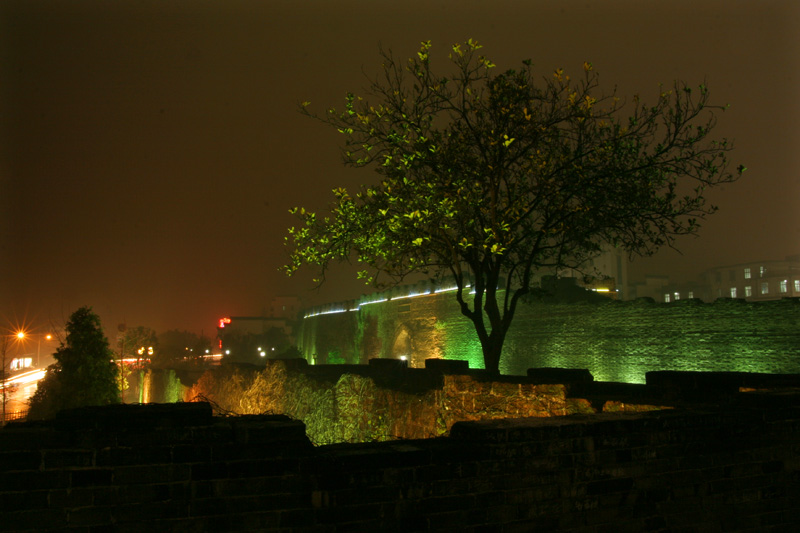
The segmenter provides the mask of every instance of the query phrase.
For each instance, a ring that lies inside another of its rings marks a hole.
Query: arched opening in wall
[[[413,351],[412,344],[412,339],[407,327],[403,325],[398,329],[392,346],[391,357],[397,359],[411,360]]]

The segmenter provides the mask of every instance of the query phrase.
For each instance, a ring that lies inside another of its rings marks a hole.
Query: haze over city
[[[421,40],[433,41],[434,63],[447,70],[446,52],[453,43],[473,38],[485,45],[483,51],[502,71],[529,57],[544,77],[559,67],[578,73],[584,61],[592,61],[605,91],[651,100],[674,79],[707,84],[716,103],[732,105],[719,119],[716,135],[735,140],[731,162],[749,167],[743,179],[706,195],[720,210],[705,221],[698,237],[677,241],[683,255],[668,249],[649,259],[636,259],[630,269],[634,279],[648,273],[688,277],[714,266],[799,254],[800,221],[796,209],[800,163],[799,43],[794,32],[800,21],[800,5],[791,0],[638,2],[634,0],[578,1],[419,2],[329,1],[294,2],[14,1],[0,3],[0,146],[0,325],[23,323],[39,329],[62,323],[78,306],[91,305],[109,329],[121,323],[163,330],[176,328],[211,335],[219,316],[260,314],[275,295],[297,294],[308,304],[355,297],[370,290],[342,269],[318,292],[312,292],[311,272],[288,279],[278,269],[286,259],[282,237],[295,221],[287,210],[295,205],[321,211],[332,199],[331,188],[354,187],[374,179],[373,172],[342,167],[337,133],[297,113],[298,103],[309,100],[317,111],[342,104],[346,90],[358,92],[380,68],[379,45],[404,58],[414,54]]]

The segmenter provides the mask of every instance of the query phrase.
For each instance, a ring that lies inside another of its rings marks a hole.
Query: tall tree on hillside
[[[116,382],[117,368],[112,359],[112,353],[102,328],[99,317],[88,307],[82,307],[72,314],[66,326],[66,338],[54,355],[56,363],[48,367],[45,378],[41,381],[30,403],[29,419],[51,418],[58,410],[91,405],[102,405],[120,402],[120,393]]]
[[[673,246],[677,237],[698,232],[698,221],[716,210],[704,198],[706,188],[736,180],[744,169],[726,172],[729,141],[710,139],[720,107],[711,104],[708,89],[677,82],[669,89],[661,88],[650,104],[634,96],[625,115],[625,103],[614,94],[599,94],[599,77],[588,62],[577,77],[571,77],[561,69],[540,77],[527,59],[518,68],[496,73],[495,64],[477,52],[481,47],[473,40],[451,47],[452,72],[442,75],[433,72],[430,42],[423,42],[417,56],[403,62],[382,51],[383,70],[362,96],[347,94],[343,108],[312,115],[305,102],[301,109],[344,134],[344,162],[353,167],[373,166],[381,178],[378,184],[362,186],[356,195],[336,188],[330,215],[323,218],[302,208],[294,209],[301,226],[289,229],[290,262],[283,268],[290,276],[306,263],[319,269],[321,283],[331,262],[355,260],[365,266],[357,275],[368,282],[398,281],[411,272],[452,279],[461,313],[471,320],[482,345],[485,369],[498,373],[504,340],[521,297],[535,287],[537,271],[580,267],[606,246],[619,247],[634,255],[650,255],[662,246]]]

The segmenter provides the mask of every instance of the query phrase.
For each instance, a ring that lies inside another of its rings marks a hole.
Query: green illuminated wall
[[[666,304],[647,301],[562,303],[539,302],[523,305],[519,309],[505,346],[501,369],[504,374],[525,374],[529,367],[588,368],[597,380],[643,383],[645,372],[655,370],[738,371],[772,373],[800,373],[800,298],[763,302],[722,299],[714,303],[686,300]],[[390,299],[358,307],[358,302],[350,302],[350,308],[358,310],[315,315],[304,319],[298,341],[301,351],[308,360],[325,364],[327,354],[336,351],[348,363],[364,363],[371,357],[399,357],[397,345],[410,346],[408,357],[411,366],[422,367],[426,358],[439,357],[469,361],[471,368],[483,368],[481,350],[471,324],[459,312],[452,293],[402,297],[428,289],[419,286],[384,295]]]

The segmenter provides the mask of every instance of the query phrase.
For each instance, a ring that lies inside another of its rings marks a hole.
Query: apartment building
[[[793,255],[781,260],[757,261],[713,268],[701,274],[701,282],[707,289],[706,299],[712,300],[720,297],[741,298],[751,301],[771,300],[786,297],[800,297],[800,255]]]

